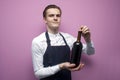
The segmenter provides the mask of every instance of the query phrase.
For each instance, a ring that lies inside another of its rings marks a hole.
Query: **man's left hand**
[[[80,28],[80,31],[82,31],[82,35],[84,38],[86,42],[90,42],[92,40],[90,38],[91,36],[89,28],[87,26],[83,26],[83,24]]]

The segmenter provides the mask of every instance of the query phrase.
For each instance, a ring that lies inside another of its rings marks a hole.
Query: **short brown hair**
[[[60,13],[61,16],[62,12],[60,8],[61,7],[56,6],[58,5],[50,4],[52,5],[48,5],[47,8],[46,6],[43,12],[43,16],[45,19],[46,15],[46,11],[51,8],[54,8],[59,9]]]

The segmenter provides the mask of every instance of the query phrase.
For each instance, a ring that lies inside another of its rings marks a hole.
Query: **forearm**
[[[44,67],[43,63],[43,59],[44,53],[42,52],[43,50],[41,47],[34,43],[32,46],[32,55],[33,67],[35,76],[39,79],[41,78],[45,78],[46,77],[54,74],[60,70],[59,66],[58,65],[52,66]]]
[[[59,65],[55,65],[57,66],[48,67],[39,69],[40,70],[35,71],[35,76],[39,79],[47,77],[53,75],[59,71],[60,71]]]
[[[37,55],[33,54],[32,58],[33,56],[33,65],[35,76],[39,79],[47,77],[56,73],[60,70],[59,65],[52,66],[44,67],[43,62],[43,56],[41,55]]]
[[[88,44],[87,42],[87,54],[90,55],[95,53],[95,50],[93,42],[89,42]]]
[[[91,55],[95,53],[95,50],[94,45],[92,41],[89,42],[85,43],[87,44],[83,44],[83,53],[85,53],[89,55]]]

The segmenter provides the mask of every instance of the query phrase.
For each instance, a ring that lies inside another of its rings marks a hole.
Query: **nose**
[[[58,20],[57,16],[54,16],[54,20],[57,21]]]

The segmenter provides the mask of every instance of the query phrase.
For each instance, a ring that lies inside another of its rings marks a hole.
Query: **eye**
[[[59,14],[55,15],[58,17],[61,17],[61,15]]]
[[[54,17],[54,14],[50,14],[49,17]]]

